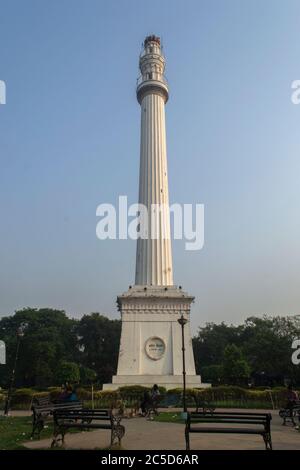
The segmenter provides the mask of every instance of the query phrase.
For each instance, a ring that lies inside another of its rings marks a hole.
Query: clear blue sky
[[[95,235],[97,205],[103,202],[116,203],[119,194],[128,194],[130,202],[136,202],[138,186],[139,144],[139,106],[135,97],[135,81],[138,75],[138,56],[144,36],[152,32],[162,37],[167,61],[167,75],[170,85],[170,99],[167,105],[167,130],[170,198],[171,202],[206,204],[205,248],[198,252],[186,252],[181,241],[173,242],[175,282],[197,297],[192,312],[193,329],[207,321],[240,322],[249,315],[300,313],[300,141],[299,137],[300,107],[291,103],[291,81],[300,78],[300,4],[299,0],[111,1],[32,1],[0,0],[0,78],[7,84],[7,104],[0,107],[0,315],[12,314],[15,309],[27,306],[47,306],[65,309],[72,316],[99,310],[113,318],[118,318],[114,300],[134,281],[135,241],[98,241]]]

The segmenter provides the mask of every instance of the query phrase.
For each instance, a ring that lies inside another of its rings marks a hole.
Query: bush
[[[212,402],[237,402],[234,406],[247,406],[255,403],[260,406],[271,407],[280,408],[285,404],[286,398],[286,388],[279,388],[270,390],[262,389],[250,389],[234,386],[221,386],[217,387],[213,387],[205,389],[194,389],[194,395],[200,399]]]
[[[138,385],[134,386],[128,386],[120,387],[118,390],[119,395],[123,402],[124,402],[125,406],[131,407],[138,408],[143,398],[144,394],[147,390],[149,393],[151,389],[149,387],[139,386],[141,385]]]
[[[240,400],[245,398],[246,394],[246,389],[236,386],[217,386],[219,387],[214,387],[203,389],[199,389],[198,393],[200,393],[203,398],[209,401],[224,400]]]
[[[86,400],[91,400],[92,398],[92,392],[90,387],[90,389],[86,389],[81,387],[77,388],[76,389],[76,394],[79,400],[83,401]]]
[[[271,407],[279,408],[285,405],[286,399],[286,389],[277,387],[276,389],[249,389],[236,386],[220,386],[202,389],[186,389],[186,398],[191,402],[192,399],[196,401],[206,401],[214,404],[218,406],[226,406],[247,407],[251,408],[255,407],[266,408],[273,408]],[[177,389],[168,390],[167,396],[177,396],[178,398],[182,398],[183,388],[175,388]]]
[[[126,386],[118,388],[121,398],[126,400],[134,399],[138,399],[136,398],[142,399],[143,396],[146,391],[151,392],[151,388],[138,385],[133,385],[135,386]],[[159,389],[160,395],[165,396],[167,390],[163,387],[158,387]]]
[[[208,382],[213,384],[218,384],[222,380],[224,375],[223,366],[221,365],[212,365],[208,366],[204,366],[202,369],[202,377],[203,381]]]
[[[80,380],[81,384],[88,384],[96,381],[97,376],[96,372],[92,369],[85,367],[82,366],[79,368],[80,372]]]
[[[28,388],[21,388],[23,389],[18,389],[13,392],[11,402],[12,406],[17,405],[24,405],[29,406],[34,396],[39,397],[47,396],[49,392],[36,392],[35,390]]]
[[[166,393],[167,393],[167,396],[177,396],[178,398],[182,397],[183,392],[183,388],[177,388],[173,389],[169,389]],[[186,395],[187,399],[195,397],[194,396],[194,389],[187,388],[186,391]]]
[[[207,401],[213,403],[217,406],[232,406],[248,408],[261,407],[270,408],[274,405],[275,408],[280,408],[284,406],[286,402],[286,388],[282,387],[278,387],[271,389],[261,388],[251,389],[234,386],[219,386],[202,389],[186,389],[186,396],[189,403],[193,405],[195,401]],[[127,407],[138,407],[143,397],[145,391],[150,391],[150,388],[137,385],[138,386],[126,386],[114,391],[106,390],[94,390],[94,406],[100,408],[106,408],[114,407],[121,400]],[[50,387],[45,391],[39,391],[29,388],[23,388],[15,390],[12,396],[12,407],[19,407],[23,406],[29,408],[31,402],[34,397],[42,397],[50,394],[51,400],[56,400],[61,392],[60,387]],[[183,390],[182,388],[177,388],[166,391],[163,387],[159,387],[162,398],[165,398],[167,402],[172,397],[178,397],[177,404],[181,401]],[[78,399],[84,401],[86,406],[91,406],[92,395],[91,388],[85,388],[81,387],[77,389]],[[6,391],[0,390],[0,403],[4,402],[6,398]]]
[[[118,390],[100,390],[94,392],[94,398],[97,399],[113,400],[117,398],[118,399],[120,398],[120,394],[119,394]]]
[[[104,390],[100,391],[95,391],[94,394],[94,401],[96,402],[96,406],[99,407],[106,407],[110,408],[115,407],[117,403],[121,398],[119,393],[118,390],[114,391],[107,390]]]
[[[150,391],[150,389],[151,388],[138,385],[133,385],[135,386],[124,386],[119,388],[118,390],[121,396],[127,398],[134,397],[138,395],[142,396],[143,395],[145,391]]]
[[[72,383],[78,383],[80,380],[80,372],[79,367],[76,363],[72,362],[65,361],[61,361],[58,365],[55,376],[56,382],[62,384],[67,382]]]
[[[52,400],[56,400],[58,399],[60,394],[61,394],[61,388],[59,387],[49,387],[47,390],[49,391],[46,393],[50,394],[50,399]]]

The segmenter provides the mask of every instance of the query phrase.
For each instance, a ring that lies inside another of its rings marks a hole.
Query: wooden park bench
[[[64,445],[64,438],[66,433],[71,429],[87,430],[90,429],[106,429],[111,430],[110,446],[112,446],[117,440],[120,446],[121,444],[121,440],[125,433],[125,427],[120,424],[122,419],[122,414],[118,413],[114,413],[114,410],[106,409],[83,409],[79,410],[63,409],[57,409],[53,411],[54,423],[54,427],[53,440],[51,446],[52,448],[62,446]]]
[[[300,422],[300,401],[296,401],[294,405],[290,407],[286,407],[281,409],[280,408],[279,415],[283,420],[282,424],[285,425],[287,421],[290,421],[295,427],[296,425],[295,418],[298,417],[298,421]]]
[[[185,433],[186,445],[186,450],[190,450],[190,433],[210,433],[247,434],[252,435],[257,434],[262,436],[264,440],[266,450],[272,450],[271,429],[271,414],[267,413],[223,412],[203,413],[205,412],[192,412],[187,414]]]
[[[43,397],[34,397],[32,403],[31,409],[33,414],[32,415],[32,430],[31,437],[38,436],[36,437],[40,438],[40,434],[43,429],[45,424],[45,420],[52,416],[54,411],[60,409],[66,409],[79,410],[83,408],[83,402],[79,401],[55,401],[51,402],[50,395]]]

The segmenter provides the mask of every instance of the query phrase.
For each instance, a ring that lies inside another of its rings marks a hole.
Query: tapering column
[[[168,99],[168,85],[164,77],[165,61],[161,50],[160,39],[155,36],[148,36],[144,43],[144,50],[140,56],[139,65],[141,73],[137,88],[137,98],[141,106],[141,130],[140,153],[139,198],[139,203],[144,205],[148,210],[147,229],[144,233],[144,238],[139,238],[137,242],[135,285],[169,286],[173,285],[172,258],[170,232],[170,222],[167,164],[165,117],[165,104]]]
[[[164,77],[165,61],[161,50],[160,39],[155,36],[148,36],[144,42],[144,47],[139,59],[141,75],[137,85],[137,99],[141,106],[140,176],[139,174],[139,203],[146,207],[148,215],[140,224],[141,237],[137,241],[135,284],[117,298],[118,307],[121,314],[122,324],[117,374],[113,376],[112,384],[104,384],[103,388],[109,390],[128,385],[141,385],[150,387],[156,384],[172,389],[182,386],[182,334],[184,334],[185,352],[185,382],[187,387],[192,388],[209,385],[201,383],[201,377],[196,375],[190,328],[188,323],[182,333],[178,322],[178,318],[184,318],[185,323],[189,321],[191,304],[195,298],[173,284],[172,258],[170,234],[170,222],[167,165],[165,118],[165,104],[168,99],[168,86]]]

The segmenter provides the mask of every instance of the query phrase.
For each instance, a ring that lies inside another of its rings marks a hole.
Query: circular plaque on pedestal
[[[158,360],[162,358],[165,352],[166,347],[164,342],[161,338],[157,337],[151,337],[146,341],[145,346],[146,353],[149,358],[153,360]]]

